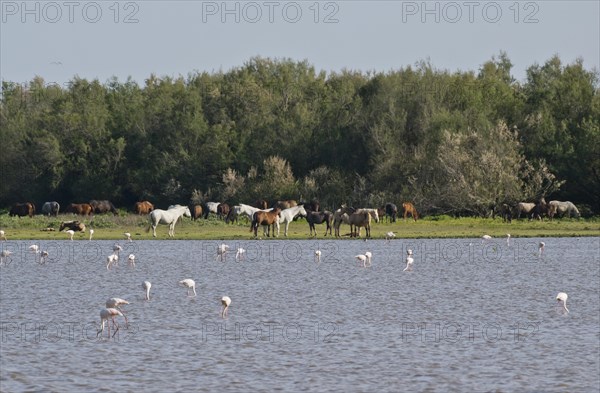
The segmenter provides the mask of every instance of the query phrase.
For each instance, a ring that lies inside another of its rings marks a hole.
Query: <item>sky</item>
[[[37,75],[43,77],[46,83],[66,85],[75,76],[105,82],[114,76],[124,82],[129,76],[141,84],[151,75],[178,77],[191,73],[224,71],[239,67],[255,56],[310,62],[318,71],[335,72],[343,69],[386,72],[428,60],[435,68],[451,71],[478,71],[482,64],[505,51],[513,64],[513,77],[524,82],[527,68],[534,64],[543,64],[554,55],[559,55],[564,64],[582,58],[586,69],[600,69],[600,1],[314,1],[82,1],[70,0],[22,2],[0,0],[0,80],[25,84]]]

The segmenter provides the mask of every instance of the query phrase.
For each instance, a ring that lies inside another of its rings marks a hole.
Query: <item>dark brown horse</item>
[[[17,203],[13,205],[9,213],[9,216],[16,216],[20,217],[25,216],[33,217],[35,213],[35,206],[33,203],[29,202],[24,202],[26,203]]]
[[[255,201],[254,207],[258,208],[259,209],[264,210],[268,209],[268,203],[266,200],[262,199]]]
[[[402,205],[404,212],[404,220],[406,220],[408,216],[409,213],[416,222],[418,218],[418,214],[416,209],[412,203],[410,202],[404,202]]]
[[[313,230],[315,238],[317,235],[315,224],[321,224],[326,223],[325,237],[329,231],[329,235],[332,235],[332,228],[333,214],[329,211],[318,212],[316,211],[307,212],[306,219],[309,225],[310,232],[310,236],[313,236]]]
[[[101,214],[111,212],[115,215],[119,214],[118,213],[115,207],[110,201],[106,200],[93,200],[89,201],[89,203],[93,208],[93,212],[96,214]]]
[[[389,216],[388,217],[391,222],[396,222],[397,215],[398,213],[398,209],[396,205],[392,203],[387,203],[385,206],[385,215]]]
[[[254,231],[254,236],[257,237],[257,231],[259,225],[263,225],[268,226],[267,236],[270,236],[270,225],[273,229],[273,238],[275,235],[275,226],[279,227],[279,214],[282,209],[275,208],[271,211],[258,211],[254,213],[253,218],[251,225],[250,232]]]
[[[217,207],[217,214],[219,218],[225,220],[229,214],[230,210],[230,206],[226,203],[220,203]]]

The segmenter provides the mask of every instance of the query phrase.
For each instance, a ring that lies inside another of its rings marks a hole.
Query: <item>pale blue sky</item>
[[[196,71],[227,70],[241,65],[253,56],[307,60],[319,70],[336,71],[344,69],[388,71],[429,59],[436,68],[451,70],[476,70],[494,55],[505,50],[514,65],[513,74],[518,80],[523,80],[526,68],[535,63],[543,63],[556,53],[567,63],[581,56],[587,69],[600,68],[600,1],[459,1],[455,2],[387,1],[258,1],[254,2],[190,1],[87,1],[25,2],[0,0],[0,79],[23,83],[40,74],[48,83],[63,84],[75,75],[104,82],[114,75],[122,81],[129,76],[141,83],[151,74],[177,76]]]

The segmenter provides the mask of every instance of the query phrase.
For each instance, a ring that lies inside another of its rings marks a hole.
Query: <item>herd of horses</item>
[[[318,201],[300,202],[293,200],[274,201],[269,209],[267,200],[258,200],[253,205],[242,204],[231,206],[227,203],[209,202],[191,204],[187,206],[179,205],[172,205],[167,210],[155,209],[153,204],[148,201],[135,202],[133,212],[139,215],[146,215],[150,218],[147,233],[151,227],[156,238],[156,229],[159,224],[169,225],[169,237],[173,237],[175,224],[183,216],[196,220],[201,217],[207,219],[211,213],[227,223],[238,222],[239,217],[246,217],[250,223],[250,230],[257,238],[259,225],[263,227],[264,236],[279,236],[281,224],[285,225],[284,236],[288,236],[289,224],[299,217],[305,218],[309,226],[310,236],[317,236],[317,225],[325,224],[325,235],[340,237],[340,226],[347,223],[350,227],[349,237],[360,237],[361,228],[365,228],[366,237],[370,237],[371,223],[386,219],[392,223],[396,222],[400,212],[396,204],[388,203],[378,208],[355,208],[344,205],[334,211],[322,210]],[[556,216],[581,217],[577,207],[571,202],[552,201],[548,203],[542,198],[535,203],[520,202],[513,206],[504,203],[494,210],[494,215],[499,213],[505,222],[511,222],[513,218],[520,218],[524,215],[530,219],[542,219],[546,216],[552,219]],[[114,205],[109,200],[92,200],[87,203],[70,203],[63,212],[84,216],[107,213],[119,214]],[[36,214],[36,207],[32,202],[14,203],[9,212],[9,216],[32,216]],[[412,202],[403,202],[402,207],[404,221],[410,217],[416,222],[420,216]],[[45,215],[57,216],[61,210],[58,202],[52,201],[43,203],[41,212]]]
[[[504,222],[511,222],[513,218],[519,219],[525,216],[530,220],[535,219],[541,220],[545,217],[547,217],[551,220],[555,217],[573,217],[578,218],[580,217],[580,213],[576,206],[570,201],[561,201],[553,200],[547,203],[543,197],[534,203],[524,202],[520,202],[513,206],[504,202],[499,208],[499,212]]]

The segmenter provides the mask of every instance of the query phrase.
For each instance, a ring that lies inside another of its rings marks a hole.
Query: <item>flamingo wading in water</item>
[[[566,293],[562,292],[561,292],[557,295],[556,299],[560,305],[561,303],[563,308],[568,314],[569,312],[569,311],[566,306],[566,302],[568,298],[568,296]]]
[[[224,318],[227,316],[227,312],[229,307],[231,303],[231,299],[227,296],[223,296],[221,300],[221,301],[223,308],[221,312],[221,317]]]
[[[193,293],[193,297],[197,295],[195,289],[195,281],[191,279],[185,279],[178,282],[182,285],[187,288],[188,288],[187,293],[188,296],[192,296],[190,294],[190,289]]]
[[[145,300],[150,300],[150,292],[151,286],[152,286],[150,281],[144,281],[142,284],[142,289],[146,290],[145,291]]]

